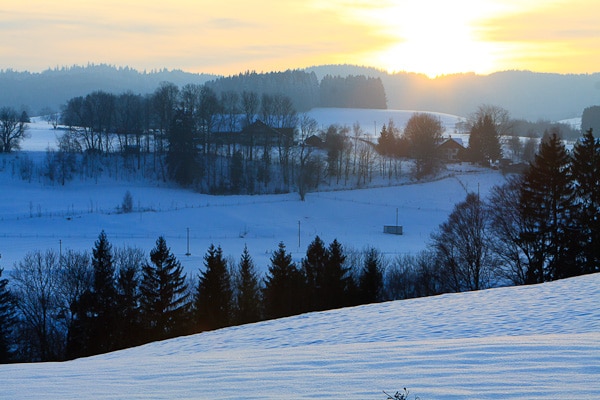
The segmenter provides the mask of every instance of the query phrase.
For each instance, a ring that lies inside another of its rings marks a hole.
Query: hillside
[[[69,99],[78,96],[84,96],[94,91],[102,90],[106,92],[118,94],[130,91],[136,94],[152,93],[162,81],[171,82],[179,86],[189,83],[202,84],[218,77],[214,75],[188,73],[180,70],[140,71],[125,67],[121,68],[102,64],[83,67],[77,66],[51,69],[38,73],[23,72],[8,70],[0,71],[0,106],[11,106],[18,109],[25,105],[30,115],[38,115],[43,109],[48,108],[58,112]]]
[[[62,363],[0,365],[0,384],[4,398],[17,400],[47,398],[74,399],[316,399],[384,399],[383,389],[391,394],[405,386],[421,399],[596,399],[600,397],[600,308],[600,274],[532,286],[505,288],[385,303],[304,315],[193,335],[104,355]]]
[[[493,104],[507,109],[514,118],[535,121],[541,119],[555,121],[582,116],[583,108],[600,104],[600,74],[553,74],[524,71],[506,71],[485,75],[478,75],[470,73],[441,76],[431,79],[424,75],[402,72],[390,73],[372,68],[347,65],[327,65],[308,68],[303,71],[315,74],[319,82],[326,76],[362,76],[380,78],[387,98],[387,108],[432,111],[465,116],[472,114],[480,104]],[[9,70],[0,71],[0,106],[27,107],[33,116],[46,107],[57,110],[70,98],[87,94],[98,89],[118,94],[128,91],[144,94],[153,92],[163,80],[182,86],[190,82],[201,84],[218,79],[217,75],[197,74],[174,70],[148,71],[139,72],[126,67],[122,68],[104,65],[92,65],[85,67],[57,68],[39,73],[20,72]],[[260,74],[266,88],[281,87],[275,80],[280,74],[273,73]],[[306,104],[306,99],[296,99],[298,104]]]
[[[541,119],[552,121],[557,121],[569,118],[580,117],[585,107],[600,104],[600,73],[590,74],[562,74],[538,73],[527,71],[503,71],[485,75],[468,73],[445,75],[434,78],[419,74],[403,72],[390,73],[372,68],[347,65],[329,65],[306,68],[320,78],[328,74],[351,75],[363,74],[367,76],[378,77],[382,80],[388,98],[388,108],[397,109],[434,110],[445,113],[467,116],[476,110],[479,105],[486,104],[500,106],[508,110],[513,118],[534,121]]]

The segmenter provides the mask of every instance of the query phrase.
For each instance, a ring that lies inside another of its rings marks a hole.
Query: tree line
[[[103,230],[95,242],[91,253],[68,250],[60,254],[52,250],[30,252],[14,266],[10,279],[0,279],[0,354],[2,362],[63,360],[103,353],[163,339],[263,320],[384,300],[382,257],[374,248],[357,257],[352,266],[347,262],[347,253],[337,239],[327,246],[317,235],[300,262],[295,262],[283,243],[273,252],[265,277],[259,276],[249,251],[246,247],[237,262],[224,256],[221,247],[210,246],[204,257],[204,264],[196,277],[187,276],[180,263],[170,250],[164,237],[158,238],[147,259],[141,250],[129,247],[114,249]]]
[[[62,112],[48,115],[48,120],[58,131],[56,150],[48,150],[43,165],[36,167],[40,175],[50,181],[64,185],[78,175],[84,178],[96,178],[107,171],[113,175],[130,174],[165,181],[173,181],[183,186],[192,187],[201,192],[216,194],[253,194],[298,191],[302,198],[306,192],[325,183],[354,187],[367,184],[376,176],[378,165],[382,175],[391,179],[401,177],[401,159],[385,160],[377,147],[369,141],[360,125],[319,127],[314,118],[298,114],[289,97],[281,94],[260,94],[250,91],[225,91],[218,94],[210,86],[190,84],[180,88],[170,83],[163,83],[153,94],[146,96],[124,93],[117,95],[100,91],[72,98],[65,105]],[[32,180],[34,166],[24,157],[18,169],[23,179]],[[12,142],[15,150],[24,136],[24,126],[19,137]],[[387,174],[387,162],[395,165],[393,174]],[[312,137],[319,137],[320,145],[308,144]],[[443,130],[438,119],[438,140]]]

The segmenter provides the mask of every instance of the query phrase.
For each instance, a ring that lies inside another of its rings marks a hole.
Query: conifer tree
[[[111,351],[116,348],[115,338],[118,334],[115,332],[116,322],[116,308],[117,302],[116,277],[112,251],[112,247],[107,238],[106,234],[103,230],[95,244],[92,254],[92,266],[94,273],[94,279],[92,296],[93,300],[93,317],[92,330],[90,338],[91,349],[95,349],[94,353],[101,353]]]
[[[324,309],[332,309],[350,305],[351,301],[350,297],[353,290],[353,281],[349,274],[351,269],[344,266],[346,258],[342,245],[335,238],[327,250],[327,259],[324,268],[321,281],[323,289],[319,295]]]
[[[10,291],[7,287],[8,283],[7,279],[2,278],[3,268],[0,268],[0,365],[11,361],[12,355],[11,347],[13,326],[16,320],[13,299],[13,297]]]
[[[145,264],[142,268],[142,281],[140,287],[140,303],[143,325],[148,334],[148,340],[159,340],[172,337],[181,332],[184,324],[187,307],[187,290],[186,277],[180,263],[169,249],[165,239],[161,236],[156,240],[156,245],[150,252],[150,264]]]
[[[542,142],[539,153],[525,175],[520,195],[521,211],[527,226],[520,236],[520,240],[532,247],[527,274],[527,283],[538,283],[574,275],[576,267],[573,251],[573,237],[570,233],[573,209],[574,193],[571,179],[570,160],[565,148],[557,133],[554,133]]]
[[[386,125],[384,124],[381,129],[377,144],[377,149],[380,154],[387,155],[392,155],[394,154],[396,138],[392,129],[388,129]]]
[[[307,311],[324,310],[323,297],[323,293],[326,289],[324,286],[324,279],[325,267],[328,260],[328,254],[324,242],[317,236],[309,245],[306,252],[306,256],[302,261],[302,267],[306,282],[306,303]]]
[[[592,273],[600,271],[600,141],[593,136],[592,129],[588,129],[581,140],[577,142],[573,150],[572,171],[577,202],[573,226],[577,228],[573,232],[579,235],[579,240],[581,251],[582,273]]]
[[[93,290],[97,305],[97,311],[99,315],[108,314],[113,310],[116,301],[115,268],[113,262],[112,246],[107,239],[106,233],[102,231],[97,241],[93,250],[92,263],[94,274]]]
[[[128,348],[142,343],[142,339],[139,336],[140,325],[139,306],[139,266],[131,266],[119,268],[116,281],[117,295],[117,332],[119,335],[117,348]]]
[[[220,246],[216,248],[212,244],[204,257],[205,270],[201,272],[195,299],[196,321],[200,330],[209,330],[221,328],[229,325],[231,320],[232,302],[232,297],[231,280],[226,261],[223,257],[222,250]]]
[[[237,277],[235,284],[235,324],[244,324],[259,321],[261,317],[261,298],[260,285],[257,276],[254,263],[250,255],[246,246],[245,246],[238,266]]]
[[[305,290],[304,277],[292,260],[291,254],[287,253],[284,243],[280,242],[278,248],[271,257],[271,263],[265,281],[265,285],[263,291],[263,299],[266,318],[279,318],[298,314],[304,311],[303,298]]]
[[[382,261],[380,256],[375,248],[369,248],[366,253],[363,267],[359,279],[359,290],[361,302],[365,304],[373,303],[381,301],[383,288],[383,280]]]
[[[106,234],[103,230],[95,243],[92,253],[93,282],[91,290],[84,292],[73,307],[73,317],[67,344],[67,356],[70,358],[93,355],[108,352],[118,348],[118,339],[120,334],[117,330],[117,295],[115,269],[113,262],[112,247],[107,238]]]
[[[469,139],[469,154],[473,162],[485,164],[499,160],[501,156],[501,149],[497,129],[490,114],[482,114],[477,119],[472,127],[471,127]]]

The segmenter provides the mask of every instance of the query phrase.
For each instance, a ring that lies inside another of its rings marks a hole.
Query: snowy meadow
[[[283,399],[383,399],[406,386],[419,399],[600,399],[600,274],[531,286],[504,288],[384,303],[309,314],[197,334],[94,357],[59,363],[0,365],[0,397],[8,399]],[[418,182],[408,180],[392,187],[382,182],[371,188],[351,191],[332,190],[308,193],[303,203],[297,193],[257,196],[209,196],[161,184],[139,181],[102,179],[95,181],[76,179],[64,186],[21,180],[14,171],[15,157],[43,158],[45,149],[53,146],[56,133],[43,121],[31,123],[30,136],[23,144],[24,152],[0,156],[0,264],[6,272],[30,250],[90,250],[102,229],[114,246],[137,246],[147,253],[161,234],[189,274],[197,274],[209,245],[221,245],[225,254],[237,259],[246,244],[260,272],[265,272],[271,253],[282,240],[297,261],[304,256],[307,244],[319,235],[326,243],[336,239],[346,248],[359,250],[372,246],[388,256],[417,253],[426,247],[431,234],[469,191],[485,195],[505,178],[497,171],[457,163],[434,181]],[[357,121],[375,132],[392,117],[400,128],[413,112],[393,111],[325,110],[313,110],[313,116],[324,126],[334,122],[350,125]],[[133,195],[134,212],[125,214],[117,211],[127,190]],[[403,236],[383,234],[383,226],[397,223],[403,226]],[[453,134],[458,117],[441,115],[447,134]]]

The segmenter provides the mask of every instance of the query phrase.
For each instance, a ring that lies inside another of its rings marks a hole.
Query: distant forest
[[[290,70],[283,72],[264,73],[248,72],[234,76],[221,78],[205,83],[218,94],[226,92],[254,92],[260,94],[283,94],[291,99],[295,109],[300,112],[308,111],[313,108],[320,107],[387,109],[386,94],[380,78],[373,78],[362,75],[350,75],[343,77],[339,75],[326,75],[320,81],[314,73],[297,70]]]
[[[100,90],[115,93],[131,92],[142,95],[151,93],[163,82],[171,82],[181,87],[187,84],[208,84],[215,92],[227,91],[234,87],[239,91],[269,92],[274,89],[291,98],[298,111],[320,106],[385,108],[382,95],[387,99],[387,108],[442,112],[467,117],[479,104],[488,104],[505,108],[515,119],[557,121],[581,116],[585,108],[600,104],[600,74],[555,74],[524,71],[505,71],[482,76],[471,73],[447,75],[432,79],[424,75],[404,72],[390,73],[373,68],[345,65],[316,66],[300,70],[262,73],[250,72],[228,77],[190,73],[178,70],[137,71],[131,68],[92,64],[87,66],[78,66],[49,69],[41,73],[19,72],[10,69],[0,71],[0,106],[25,107],[30,115],[38,115],[43,108],[57,110],[71,98]],[[363,90],[361,85],[366,82],[371,84],[368,91]],[[340,90],[343,80],[346,86]]]
[[[41,73],[18,72],[11,70],[0,71],[0,106],[8,106],[26,111],[32,116],[58,111],[69,99],[99,90],[110,93],[119,93],[130,92],[143,95],[153,93],[163,82],[169,82],[181,87],[189,84],[206,85],[219,95],[225,92],[254,92],[260,95],[283,95],[290,98],[295,109],[300,112],[307,111],[316,107],[333,107],[383,109],[387,108],[385,90],[380,77],[370,77],[359,74],[351,76],[327,75],[318,80],[316,73],[298,70],[265,73],[247,72],[235,76],[223,77],[212,75],[187,73],[182,71],[165,71],[139,72],[129,68],[118,68],[106,65],[90,65],[86,67],[76,67],[48,70]]]

